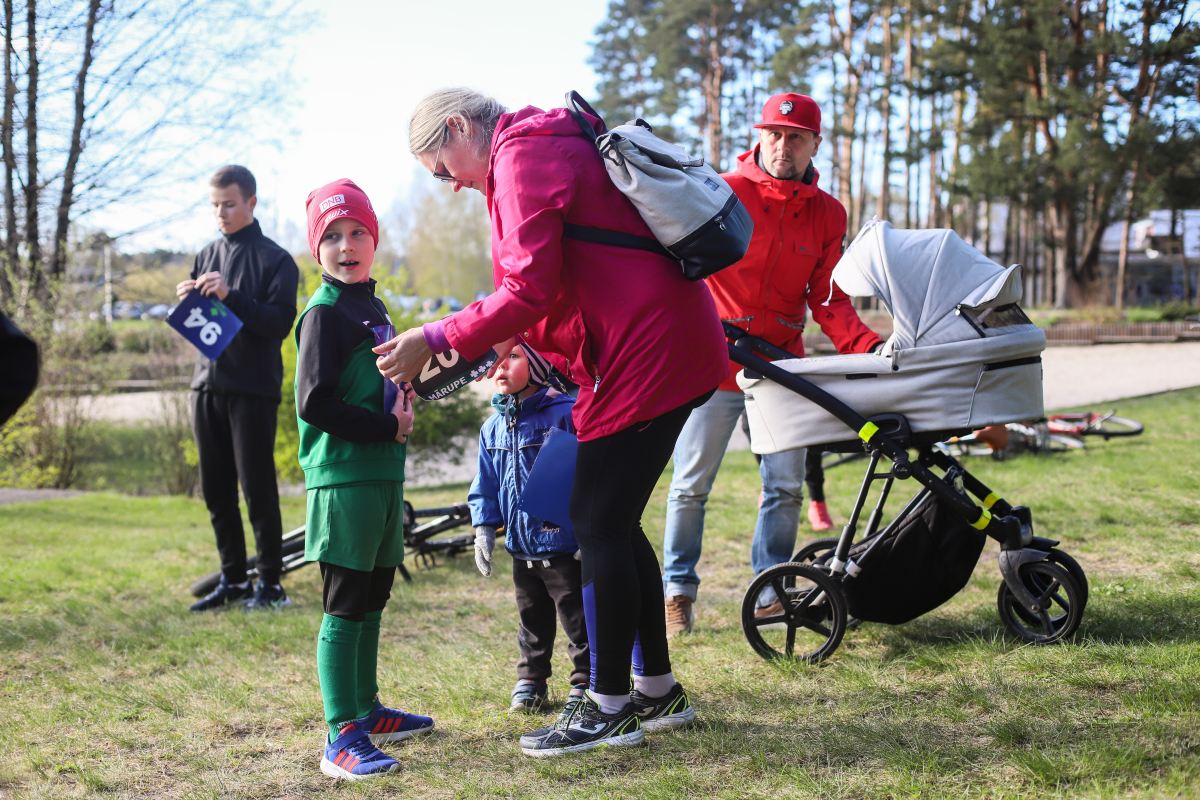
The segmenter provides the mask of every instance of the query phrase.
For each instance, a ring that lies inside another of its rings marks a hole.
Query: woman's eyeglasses
[[[444,133],[435,157],[433,177],[444,183],[448,183],[458,181],[448,171],[440,172],[436,169],[440,158],[440,153],[443,146],[448,135],[449,129],[446,129],[446,132]]]

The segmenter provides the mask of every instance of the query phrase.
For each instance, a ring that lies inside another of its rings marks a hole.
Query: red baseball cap
[[[319,244],[328,226],[335,220],[342,217],[349,217],[365,225],[372,235],[377,248],[379,240],[379,229],[377,217],[366,194],[350,179],[342,179],[325,185],[311,192],[306,202],[308,240],[312,254],[320,264]]]
[[[754,128],[775,127],[790,127],[810,130],[819,134],[820,130],[821,113],[817,104],[811,97],[795,93],[785,93],[770,97],[763,106],[763,121],[753,126]]]

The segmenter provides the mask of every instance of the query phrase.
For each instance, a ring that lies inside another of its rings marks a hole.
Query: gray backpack
[[[654,136],[650,125],[639,119],[608,130],[600,119],[601,132],[598,136],[581,112],[601,118],[576,91],[566,94],[567,108],[579,125],[584,136],[596,144],[612,182],[633,203],[656,239],[605,229],[566,223],[563,236],[580,240],[659,253],[679,263],[687,280],[700,280],[741,260],[748,249],[753,228],[751,217],[727,183],[701,159],[690,157],[683,149]]]

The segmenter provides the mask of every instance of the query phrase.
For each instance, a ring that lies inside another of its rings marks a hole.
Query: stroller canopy
[[[1020,265],[1004,268],[965,242],[953,230],[896,230],[887,221],[871,220],[860,232],[833,271],[833,278],[842,290],[852,296],[877,297],[893,317],[894,329],[890,349],[899,350],[978,338],[974,328],[955,313],[960,305],[976,310],[1019,302],[1022,293]]]

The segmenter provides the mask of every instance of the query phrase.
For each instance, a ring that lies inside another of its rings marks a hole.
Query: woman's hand
[[[414,430],[415,411],[412,403],[415,393],[411,385],[404,385],[401,389],[391,412],[398,420],[398,427],[396,437],[396,442],[405,443],[408,435]]]
[[[476,379],[477,383],[485,378],[492,379],[495,374],[502,361],[506,359],[518,342],[518,338],[514,336],[504,342],[493,345],[493,350],[497,353],[498,357],[489,368],[486,375]]]
[[[405,331],[391,340],[373,348],[374,353],[381,354],[377,361],[377,368],[384,377],[398,381],[410,381],[418,375],[425,364],[434,354],[425,341],[422,328],[416,327]]]

